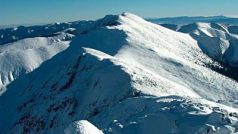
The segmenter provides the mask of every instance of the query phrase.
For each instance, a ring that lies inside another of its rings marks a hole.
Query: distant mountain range
[[[221,23],[225,24],[238,25],[238,18],[235,18],[223,16],[212,16],[208,17],[200,16],[194,17],[183,16],[179,17],[175,17],[159,18],[147,18],[146,20],[154,23],[163,24],[163,23],[170,24],[188,24],[197,22],[214,23]]]

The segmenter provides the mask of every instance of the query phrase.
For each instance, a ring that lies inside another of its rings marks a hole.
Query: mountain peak
[[[118,15],[106,15],[104,18],[97,20],[95,25],[98,26],[114,26],[124,23],[128,23],[132,21],[137,22],[137,23],[142,21],[146,21],[145,20],[138,16],[131,13],[125,12],[122,13]]]

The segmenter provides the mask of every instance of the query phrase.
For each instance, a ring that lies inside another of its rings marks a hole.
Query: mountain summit
[[[60,52],[50,59],[46,61],[36,69],[29,73],[19,77],[8,85],[5,92],[0,97],[0,132],[5,133],[12,133],[16,132],[23,133],[73,133],[77,132],[82,133],[112,133],[116,134],[125,133],[143,133],[141,134],[154,133],[235,133],[238,126],[237,106],[238,94],[238,83],[233,80],[218,73],[207,67],[206,65],[214,63],[213,59],[209,58],[200,48],[198,42],[189,35],[170,30],[161,26],[146,21],[138,16],[128,13],[124,13],[120,15],[109,15],[104,18],[91,23],[70,42],[68,48]]]

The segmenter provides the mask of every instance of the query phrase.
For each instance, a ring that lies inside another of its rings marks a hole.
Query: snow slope
[[[51,58],[58,53],[66,49],[69,45],[69,41],[65,41],[63,40],[71,38],[73,37],[73,35],[62,33],[61,35],[50,37],[41,37],[29,38],[17,41],[16,42],[3,45],[0,46],[0,94],[5,91],[4,90],[5,86],[7,85],[18,77],[18,76],[23,75],[32,71],[39,66],[43,62]]]
[[[168,97],[163,97],[159,98],[147,97],[130,98],[123,102],[109,108],[100,114],[97,115],[92,119],[95,124],[99,124],[98,127],[105,128],[104,133],[124,134],[139,133],[147,134],[168,133],[173,133],[190,134],[194,133],[203,134],[207,133],[212,134],[214,133],[219,134],[228,134],[236,132],[235,128],[238,126],[236,117],[230,113],[223,109],[217,108],[222,106],[214,104],[209,103],[201,104],[202,100],[196,100],[186,99],[174,96],[170,96]],[[111,112],[116,111],[118,112]]]
[[[199,45],[199,46],[203,51],[206,54],[210,57],[217,61],[224,63],[233,67],[237,67],[238,65],[237,63],[238,59],[236,51],[237,51],[237,45],[238,35],[236,34],[230,33],[232,26],[222,25],[224,24],[210,23],[192,23],[194,24],[190,24],[177,27],[176,30],[177,31],[190,34],[194,39],[198,41]],[[163,26],[168,27],[167,25],[163,25]]]
[[[80,120],[82,121],[77,121],[69,125],[67,129],[65,130],[65,134],[104,134],[89,122],[85,120]]]
[[[79,131],[85,133],[101,130],[105,133],[142,133],[142,134],[163,132],[164,133],[233,133],[237,132],[237,121],[238,83],[206,67],[204,65],[214,62],[200,48],[196,40],[187,34],[176,32],[146,21],[135,15],[128,13],[124,13],[120,15],[109,15],[95,22],[93,26],[83,33],[75,37],[68,48],[45,62],[38,68],[24,76],[20,77],[7,86],[7,91],[0,96],[0,132],[5,133],[63,133]],[[80,120],[87,120],[96,126],[97,129],[87,122],[83,122]]]
[[[237,54],[237,46],[238,46],[237,42],[238,36],[236,33],[236,26],[231,25],[227,25],[215,23],[195,23],[191,24],[185,25],[166,24],[162,24],[161,26],[177,31],[189,34],[196,40],[198,41],[199,45],[199,46],[203,51],[206,54],[218,63],[215,64],[220,64],[219,66],[215,65],[206,65],[208,66],[214,70],[235,80],[238,81],[238,78],[236,74],[238,73],[237,64],[238,59]]]

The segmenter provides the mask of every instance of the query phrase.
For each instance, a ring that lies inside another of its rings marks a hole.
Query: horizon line
[[[121,13],[119,14],[107,14],[99,18],[91,19],[72,20],[64,21],[52,21],[46,22],[32,23],[10,24],[0,24],[0,28],[5,28],[17,26],[24,26],[41,25],[45,25],[59,23],[70,23],[80,21],[95,21],[104,17],[107,15],[118,15],[123,14]],[[138,16],[146,20],[159,19],[165,19],[180,18],[184,17],[191,18],[202,17],[206,18],[219,17],[223,17],[233,19],[238,19],[238,15],[210,15],[206,16],[204,15],[190,16],[183,15],[179,16],[175,16],[161,17],[146,17]]]

